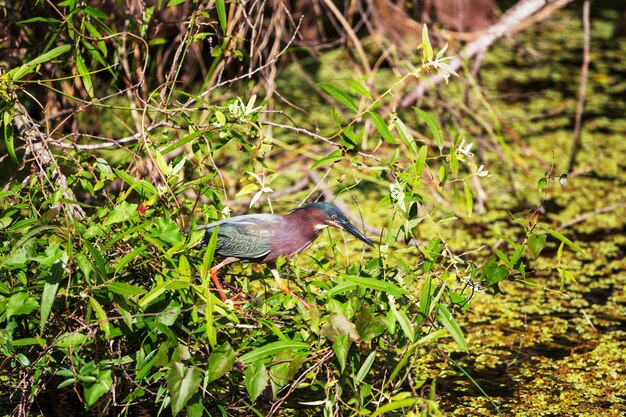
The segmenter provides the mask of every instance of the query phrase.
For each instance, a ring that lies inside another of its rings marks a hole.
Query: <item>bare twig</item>
[[[571,2],[573,0],[521,0],[513,7],[503,14],[499,21],[487,29],[484,34],[475,40],[467,44],[457,57],[453,59],[449,62],[449,66],[455,71],[461,68],[463,61],[471,58],[477,54],[486,50],[498,39],[513,31],[526,19],[540,11],[548,5],[562,7]],[[400,101],[399,108],[405,108],[410,106],[418,100],[430,88],[441,83],[445,79],[438,75],[434,75],[425,79],[420,83]]]
[[[582,214],[569,221],[560,225],[555,229],[558,231],[565,229],[579,223],[581,223],[594,216],[601,214],[612,212],[626,207],[626,202],[621,202],[613,205],[599,208]]]

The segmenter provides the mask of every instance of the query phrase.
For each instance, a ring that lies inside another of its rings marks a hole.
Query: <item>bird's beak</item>
[[[348,221],[343,221],[339,220],[331,224],[348,232],[367,244],[374,247],[374,244],[363,234],[352,224]]]

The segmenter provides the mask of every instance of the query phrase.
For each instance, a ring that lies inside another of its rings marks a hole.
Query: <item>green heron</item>
[[[355,227],[338,208],[327,202],[316,202],[295,208],[288,215],[262,214],[241,215],[199,227],[206,230],[198,249],[205,247],[217,226],[217,239],[215,253],[222,260],[210,270],[211,277],[223,301],[228,301],[217,276],[218,270],[231,263],[240,261],[267,264],[273,263],[280,257],[289,258],[307,249],[319,235],[323,229],[329,226],[345,230],[370,246],[374,246],[372,242]],[[307,307],[307,303],[292,292],[288,288],[281,280],[276,270],[272,267],[272,272],[281,291],[298,299]]]

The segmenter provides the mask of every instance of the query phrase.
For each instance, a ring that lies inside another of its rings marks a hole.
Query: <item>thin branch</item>
[[[554,9],[564,6],[574,0],[522,0],[502,15],[501,19],[486,30],[484,34],[475,40],[467,44],[457,57],[451,60],[448,64],[455,72],[460,69],[464,61],[469,59],[481,52],[485,51],[498,39],[516,30],[519,25],[526,19],[542,10],[546,5],[554,6]],[[425,79],[420,83],[400,101],[399,107],[404,108],[408,107],[415,103],[428,89],[441,83],[445,79],[438,75],[433,75]]]
[[[569,221],[560,225],[555,229],[558,231],[565,229],[579,223],[581,223],[594,216],[601,214],[612,212],[622,208],[626,207],[626,202],[621,202],[613,205],[599,208],[582,214]]]

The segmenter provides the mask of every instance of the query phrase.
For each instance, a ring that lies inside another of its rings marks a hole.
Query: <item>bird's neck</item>
[[[297,235],[308,238],[310,240],[315,240],[321,232],[327,226],[316,210],[306,208],[287,214],[284,218],[286,221],[286,226],[289,230],[290,234]]]

